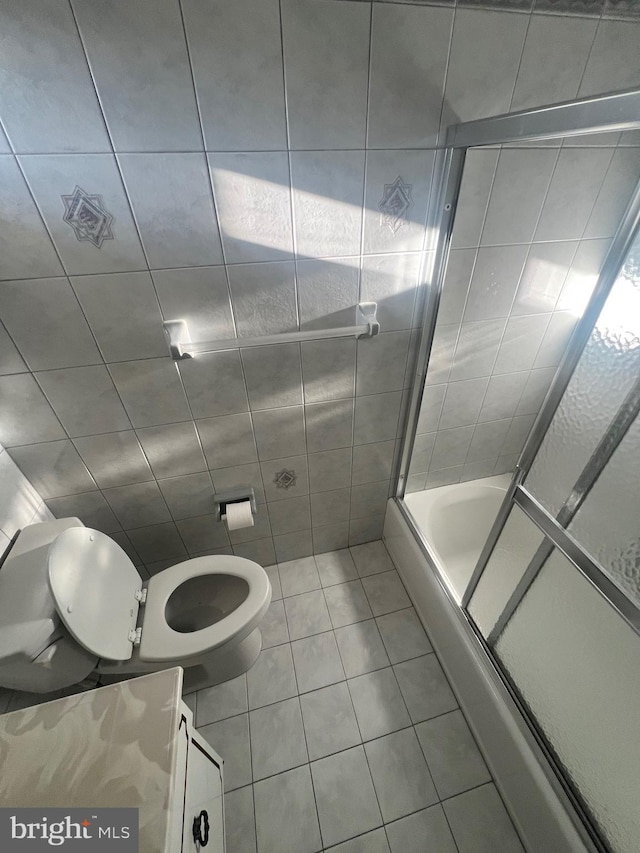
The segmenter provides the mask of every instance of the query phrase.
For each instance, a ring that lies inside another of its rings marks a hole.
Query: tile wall
[[[414,327],[434,152],[448,123],[574,96],[637,84],[639,27],[623,4],[572,3],[577,16],[564,20],[567,3],[500,2],[501,10],[447,3],[418,4],[308,0],[104,0],[7,0],[0,8],[6,59],[0,72],[0,168],[5,191],[0,202],[0,440],[58,517],[73,514],[115,537],[150,574],[185,556],[232,551],[267,565],[380,537],[417,337]],[[383,332],[375,341],[322,342],[211,354],[176,365],[167,356],[160,321],[184,316],[194,339],[252,335],[351,323],[358,299],[377,299]],[[213,493],[245,483],[254,486],[260,503],[255,527],[229,536],[212,516]]]
[[[29,524],[49,520],[53,518],[43,499],[26,478],[4,448],[0,445],[0,562],[8,550],[13,538],[20,529]]]
[[[562,144],[470,150],[466,164],[451,249],[407,485],[410,491],[464,481],[512,470],[545,396],[570,337],[594,287],[612,237],[640,175],[640,154],[636,134],[606,134],[591,138],[566,139]]]

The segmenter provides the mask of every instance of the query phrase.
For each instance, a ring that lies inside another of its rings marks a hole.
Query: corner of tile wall
[[[19,469],[5,449],[0,444],[0,562],[8,549],[15,534],[22,528],[30,524],[53,519],[53,515],[45,504],[43,499]]]

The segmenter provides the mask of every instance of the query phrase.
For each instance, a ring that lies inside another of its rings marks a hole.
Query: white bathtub
[[[428,542],[433,558],[447,581],[456,600],[460,602],[499,509],[511,479],[510,473],[436,488],[406,495],[405,502],[416,524]]]

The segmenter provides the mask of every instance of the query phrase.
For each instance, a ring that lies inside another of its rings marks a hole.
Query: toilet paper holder
[[[228,490],[214,496],[215,515],[216,521],[224,521],[227,505],[235,503],[241,503],[249,500],[252,514],[255,518],[257,511],[257,505],[254,488],[249,486],[243,486]]]

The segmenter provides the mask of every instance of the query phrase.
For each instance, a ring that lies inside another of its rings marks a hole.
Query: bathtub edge
[[[528,853],[547,853],[551,850],[562,850],[568,853],[595,853],[596,848],[577,826],[582,826],[577,815],[572,815],[552,785],[531,745],[521,729],[523,722],[515,705],[506,701],[505,691],[462,613],[451,601],[418,544],[394,499],[387,503],[383,539],[404,583],[488,765],[501,796]]]

